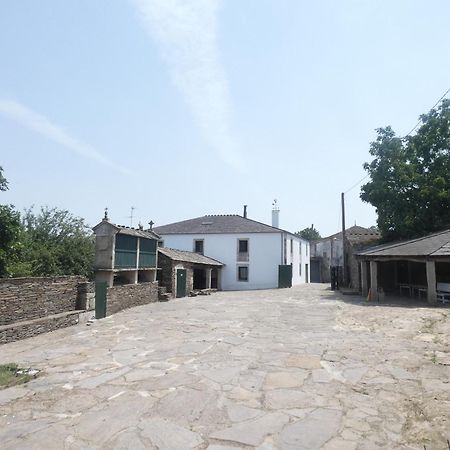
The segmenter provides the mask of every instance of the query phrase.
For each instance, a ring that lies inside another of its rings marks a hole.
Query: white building
[[[244,211],[244,216],[234,215],[209,215],[153,228],[155,232],[160,235],[165,247],[197,252],[226,264],[222,269],[218,287],[224,290],[238,290],[261,289],[284,287],[309,282],[310,259],[309,242],[287,231],[252,220],[247,218]],[[276,223],[278,216],[278,211],[272,216]]]

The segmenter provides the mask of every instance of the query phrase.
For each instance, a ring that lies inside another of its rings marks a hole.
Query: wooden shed
[[[410,240],[373,247],[357,254],[360,263],[361,283],[361,290],[363,295],[367,295],[370,288],[371,297],[376,300],[381,291],[388,294],[405,295],[425,299],[430,303],[435,303],[439,300],[447,300],[450,296],[450,229],[426,236]]]

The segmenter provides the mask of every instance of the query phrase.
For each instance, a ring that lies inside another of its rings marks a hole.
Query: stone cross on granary
[[[154,224],[155,223],[151,220],[148,224],[149,224],[149,229],[152,230],[152,228]]]

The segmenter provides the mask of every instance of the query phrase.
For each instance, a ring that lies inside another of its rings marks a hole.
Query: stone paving
[[[333,450],[372,449],[448,449],[446,440],[450,437],[450,360],[449,355],[450,309],[440,308],[369,305],[357,297],[343,297],[328,290],[323,285],[305,285],[290,289],[246,292],[221,292],[211,296],[183,299],[137,307],[96,322],[92,326],[80,325],[0,347],[0,363],[14,362],[42,370],[41,376],[26,385],[0,390],[0,448],[5,449],[126,449],[195,450],[278,449],[288,450],[317,449]]]

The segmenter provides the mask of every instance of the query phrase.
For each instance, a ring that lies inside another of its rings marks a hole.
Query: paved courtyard
[[[450,360],[449,356],[450,308],[440,308],[368,305],[357,297],[343,297],[319,285],[304,285],[293,289],[226,293],[148,305],[128,310],[88,326],[84,324],[0,347],[0,363],[11,362],[41,370],[40,376],[24,386],[0,390],[0,448],[5,449],[92,449],[96,448],[181,450],[188,449],[228,450],[256,448],[260,450],[350,449],[446,449],[450,433]]]

